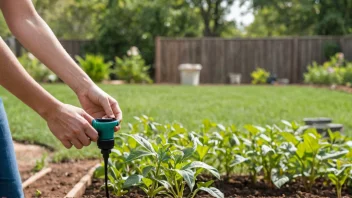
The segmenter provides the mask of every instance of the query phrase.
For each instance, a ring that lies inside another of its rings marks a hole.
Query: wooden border
[[[42,170],[35,174],[29,178],[24,182],[22,184],[22,189],[24,189],[36,181],[52,171],[52,169],[50,168],[46,168]]]
[[[85,192],[86,188],[91,185],[92,181],[92,178],[95,171],[97,167],[98,167],[102,164],[99,163],[89,170],[89,172],[81,178],[81,180],[72,188],[70,192],[69,191],[65,197],[66,198],[75,198],[82,197]]]

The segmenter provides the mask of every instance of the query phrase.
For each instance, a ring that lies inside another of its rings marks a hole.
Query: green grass
[[[256,124],[261,125],[279,123],[283,119],[301,122],[304,117],[325,116],[333,118],[334,122],[344,124],[346,133],[352,129],[352,94],[308,87],[301,87],[237,86],[205,86],[197,87],[175,86],[159,86],[125,85],[121,86],[107,85],[100,85],[105,91],[115,97],[119,102],[124,114],[124,130],[128,129],[126,123],[134,121],[133,116],[147,115],[153,117],[158,122],[163,123],[176,121],[180,122],[189,129],[196,129],[203,119],[207,119],[224,124],[234,124],[240,127],[246,124]],[[94,144],[79,151],[75,149],[66,150],[60,143],[49,131],[44,121],[34,112],[5,90],[0,87],[0,95],[3,99],[8,115],[13,137],[16,140],[33,142],[47,145],[55,149],[55,160],[70,158],[83,158],[98,157],[99,151]],[[61,101],[75,105],[79,104],[74,94],[67,86],[60,84],[43,86]]]

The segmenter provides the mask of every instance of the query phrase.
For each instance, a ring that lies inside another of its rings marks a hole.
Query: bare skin
[[[39,114],[47,123],[49,128],[52,132],[62,143],[67,148],[71,148],[73,144],[77,149],[90,145],[91,141],[96,141],[98,137],[97,133],[91,125],[93,118],[108,117],[115,118],[122,122],[122,112],[116,100],[99,88],[81,69],[67,53],[62,46],[49,27],[37,13],[31,1],[32,0],[0,0],[0,8],[12,33],[21,43],[25,47],[30,51],[43,63],[61,78],[76,94],[80,102],[83,109],[66,104],[59,101],[51,95],[36,82],[29,75],[24,69],[2,39],[0,37],[0,84]],[[121,129],[116,126],[115,131]]]

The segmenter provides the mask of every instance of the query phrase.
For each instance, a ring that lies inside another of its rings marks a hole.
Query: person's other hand
[[[117,101],[102,90],[97,86],[93,85],[85,90],[81,90],[81,92],[77,94],[79,100],[81,104],[83,109],[94,118],[116,118],[120,123],[122,120],[122,112]],[[120,126],[116,126],[118,127],[115,127],[115,132],[116,131],[120,130]]]
[[[98,137],[98,134],[91,124],[93,120],[91,116],[82,109],[66,104],[62,104],[57,108],[50,112],[50,113],[46,119],[49,128],[52,132],[62,143],[66,148],[71,148],[73,144],[77,149],[81,149],[84,146],[89,146],[92,141],[97,141]]]

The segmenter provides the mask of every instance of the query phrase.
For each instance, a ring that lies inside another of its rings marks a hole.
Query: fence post
[[[161,81],[161,39],[160,37],[156,37],[155,44],[156,48],[155,57],[156,55],[155,60],[155,79],[156,83],[160,83]]]
[[[292,64],[292,83],[298,83],[298,76],[299,72],[298,65],[298,38],[296,37],[294,37],[292,41],[293,41],[293,50],[292,54],[293,52],[292,58],[293,56],[292,61],[293,61]]]

